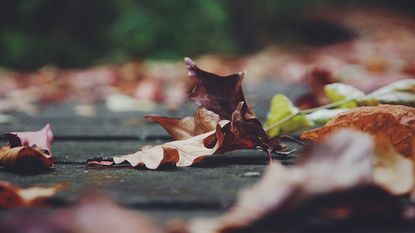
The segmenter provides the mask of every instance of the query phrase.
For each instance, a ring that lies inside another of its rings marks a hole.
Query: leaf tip
[[[196,63],[190,58],[189,57],[185,57],[184,60],[186,64],[188,69],[194,68],[196,67]]]

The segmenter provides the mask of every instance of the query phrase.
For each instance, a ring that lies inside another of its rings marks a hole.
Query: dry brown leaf
[[[189,98],[197,104],[219,115],[224,119],[230,120],[233,113],[241,101],[247,103],[243,92],[241,83],[246,72],[242,72],[225,76],[221,76],[199,69],[195,62],[189,58],[185,58],[189,77],[193,80],[195,84]],[[247,104],[246,116],[243,116],[248,119],[256,117],[254,112]]]
[[[10,148],[6,146],[0,150],[0,165],[9,168],[15,168],[19,169],[26,168],[52,168],[54,161],[54,157],[46,153],[38,147],[30,147],[26,146]]]
[[[21,188],[10,183],[5,181],[0,181],[0,208],[13,208],[24,207],[39,206],[43,205],[44,201],[53,196],[59,191],[63,189],[66,186],[62,184],[58,184],[48,187],[37,187]]]
[[[219,122],[215,130],[186,139],[174,141],[159,145],[153,146],[146,146],[136,153],[114,157],[113,160],[115,164],[119,164],[127,162],[133,167],[140,166],[144,166],[149,169],[156,169],[162,164],[176,164],[176,166],[189,166],[205,157],[213,154],[223,145],[224,135],[222,131],[223,126],[229,123],[228,121],[224,120]],[[114,164],[107,161],[90,161],[88,165],[92,167],[96,165],[109,166]]]
[[[202,233],[223,232],[243,232],[261,228],[272,232],[287,229],[291,227],[301,227],[308,219],[325,218],[336,220],[355,220],[360,221],[373,218],[390,220],[400,218],[401,209],[398,203],[392,196],[373,184],[373,160],[375,153],[373,140],[365,134],[349,130],[342,130],[331,137],[324,143],[314,147],[302,156],[298,166],[288,168],[278,163],[272,163],[267,169],[262,179],[252,187],[245,190],[241,193],[236,204],[228,213],[216,218],[198,218],[191,220],[188,228],[190,232]]]
[[[330,121],[324,126],[320,128],[307,131],[302,133],[301,136],[301,140],[311,140],[315,142],[319,142],[341,128],[352,128],[364,131],[372,135],[385,134],[392,144],[397,152],[407,157],[411,157],[415,160],[415,108],[398,105],[381,105],[373,107],[359,107],[347,112],[341,113]]]
[[[114,164],[120,164],[128,161],[133,167],[144,166],[150,169],[155,169],[162,164],[171,163],[181,166],[189,166],[207,156],[217,153],[222,153],[235,150],[257,148],[267,152],[271,161],[271,153],[284,151],[286,147],[280,143],[278,138],[268,138],[260,122],[255,116],[255,114],[245,101],[241,84],[243,73],[223,77],[199,69],[191,59],[185,58],[190,78],[195,82],[190,98],[200,106],[194,116],[181,119],[156,116],[149,116],[148,118],[160,124],[176,141],[154,146],[146,146],[136,153],[113,157]],[[113,166],[112,161],[93,160],[88,162],[88,167],[107,166]]]
[[[214,130],[217,124],[220,120],[218,115],[200,106],[193,117],[178,118],[174,118],[158,116],[146,116],[146,118],[151,120],[161,125],[169,134],[173,139],[177,140],[181,140],[186,139]]]
[[[54,158],[51,153],[51,145],[53,138],[53,134],[48,123],[42,130],[34,132],[19,132],[5,133],[5,135],[8,140],[8,146],[3,146],[0,150],[0,165],[9,168],[19,169],[26,168],[52,168],[54,162]]]

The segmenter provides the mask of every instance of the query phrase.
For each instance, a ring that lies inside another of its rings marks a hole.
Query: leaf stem
[[[289,115],[278,121],[269,126],[265,127],[264,128],[265,131],[269,131],[269,130],[278,126],[290,120],[296,116],[300,113],[300,111],[296,113],[291,113],[293,114]]]
[[[340,105],[356,99],[354,98],[348,98],[328,104],[324,105],[314,108],[303,110],[293,113],[274,123],[269,126],[265,127],[264,128],[265,131],[268,131],[278,126],[279,126],[295,117],[301,114],[306,114],[314,112],[321,109],[327,109],[339,106]]]

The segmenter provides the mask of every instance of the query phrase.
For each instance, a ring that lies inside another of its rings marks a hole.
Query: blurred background
[[[369,0],[363,1],[351,0],[347,1],[335,0],[264,0],[260,1],[240,0],[179,0],[175,1],[165,0],[125,0],[119,1],[85,0],[58,1],[54,0],[1,0],[0,5],[0,66],[26,70],[33,70],[49,64],[67,68],[82,67],[106,63],[118,63],[138,59],[181,59],[185,56],[194,56],[210,53],[237,55],[252,53],[274,43],[308,43],[320,45],[347,36],[328,23],[316,24],[307,20],[306,16],[318,9],[332,7],[350,8],[373,7],[395,10],[411,14],[415,12],[415,2],[410,0]],[[321,34],[321,30],[330,30],[330,36]]]
[[[104,103],[112,111],[140,111],[153,112],[157,106],[177,111],[187,100],[187,92],[191,86],[182,57],[191,56],[201,68],[222,75],[227,75],[244,70],[249,72],[244,82],[250,99],[258,97],[254,103],[264,104],[262,116],[266,114],[270,97],[277,92],[286,93],[300,108],[311,108],[328,102],[321,91],[325,84],[340,82],[351,84],[365,92],[369,92],[393,81],[415,77],[415,2],[411,0],[369,0],[365,1],[315,0],[264,0],[260,1],[240,0],[124,0],[120,1],[84,0],[60,1],[56,0],[1,0],[0,8],[0,112],[23,112],[29,114],[39,113],[48,104],[75,103],[75,113],[82,116],[94,116],[97,102]],[[290,95],[292,84],[304,94]]]

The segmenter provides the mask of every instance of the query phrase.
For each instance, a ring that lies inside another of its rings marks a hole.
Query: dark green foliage
[[[105,62],[120,62],[133,59],[148,58],[178,59],[187,56],[193,56],[205,53],[213,53],[236,54],[254,51],[276,40],[292,42],[292,38],[297,38],[295,31],[303,26],[299,20],[302,10],[334,2],[343,2],[339,0],[263,0],[259,1],[245,0],[123,0],[116,1],[101,0],[1,0],[0,5],[0,66],[24,69],[34,69],[49,64],[67,67],[80,67]],[[399,0],[400,4],[409,0]],[[386,0],[381,2],[393,2]]]

